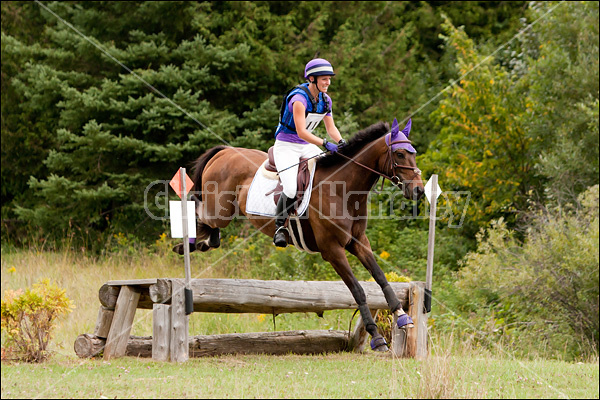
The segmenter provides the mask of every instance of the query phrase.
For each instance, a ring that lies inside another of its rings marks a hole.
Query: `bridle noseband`
[[[390,181],[394,186],[399,187],[404,184],[402,180],[396,173],[396,168],[403,169],[408,169],[412,170],[415,174],[408,180],[412,180],[417,176],[421,175],[421,171],[419,168],[405,165],[401,165],[396,163],[393,158],[393,154],[392,147],[394,144],[405,143],[409,144],[412,142],[409,140],[400,140],[386,144],[388,148],[388,154],[390,161],[390,168],[392,172],[392,177],[389,176],[364,165],[356,161],[352,158],[345,155],[338,151],[337,153],[343,157],[364,168]],[[383,181],[382,186],[383,188]]]

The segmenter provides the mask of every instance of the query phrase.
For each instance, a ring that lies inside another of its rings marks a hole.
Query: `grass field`
[[[28,287],[43,278],[49,278],[65,289],[69,298],[75,302],[76,310],[58,322],[52,346],[54,356],[43,364],[22,364],[2,361],[1,398],[143,398],[213,398],[217,397],[344,398],[402,397],[431,398],[599,398],[599,367],[597,359],[587,363],[572,363],[544,360],[519,360],[512,357],[509,349],[483,350],[457,344],[450,338],[431,335],[431,356],[425,361],[393,358],[389,355],[380,356],[369,351],[362,354],[334,354],[310,356],[232,356],[188,360],[185,364],[157,363],[147,359],[125,358],[105,362],[101,359],[83,360],[74,356],[73,343],[78,334],[93,332],[99,303],[97,295],[99,287],[108,280],[183,276],[182,261],[166,252],[159,256],[155,254],[119,255],[97,259],[73,252],[54,253],[41,250],[7,251],[2,250],[2,290]],[[190,321],[190,334],[206,334],[297,329],[348,329],[352,311],[326,312],[324,318],[318,318],[313,314],[293,314],[277,316],[274,328],[272,317],[264,315],[206,314],[194,313]],[[205,273],[200,277],[222,277],[222,271],[234,269],[215,251],[195,260],[195,268],[202,268]],[[132,334],[151,335],[151,311],[138,310]],[[245,277],[242,269],[235,277]]]
[[[79,360],[72,358],[55,357],[52,361],[41,365],[2,365],[1,398],[245,398],[490,398],[598,398],[598,364],[572,364],[555,361],[522,361],[497,357],[479,357],[471,355],[435,355],[424,361],[377,356],[372,353],[358,354],[343,353],[315,356],[232,356],[189,360],[185,364],[157,363],[147,359],[123,358],[106,362],[102,360]]]

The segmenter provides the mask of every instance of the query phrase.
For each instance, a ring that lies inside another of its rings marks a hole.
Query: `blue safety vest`
[[[279,123],[276,130],[275,137],[281,132],[297,135],[293,114],[288,108],[288,104],[291,98],[292,97],[297,94],[304,96],[307,102],[307,107],[305,111],[305,117],[310,113],[326,114],[332,111],[329,106],[329,96],[321,92],[320,91],[316,105],[313,97],[308,88],[309,84],[305,83],[300,85],[299,85],[287,92],[281,105]]]

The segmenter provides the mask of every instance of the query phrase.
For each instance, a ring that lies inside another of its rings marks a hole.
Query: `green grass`
[[[1,388],[2,398],[115,398],[257,398],[404,398],[598,398],[598,364],[572,364],[556,361],[523,361],[464,355],[435,355],[422,362],[412,360],[378,356],[372,353],[358,354],[342,354],[310,356],[231,356],[214,358],[194,359],[182,364],[152,362],[148,359],[122,358],[110,362],[59,357],[40,365],[23,364],[15,365],[3,363]]]
[[[167,277],[183,277],[182,259],[169,253],[166,242],[164,252],[156,254],[145,252],[129,255],[122,253],[98,259],[74,252],[55,253],[38,250],[2,252],[1,290],[25,288],[44,278],[49,278],[67,291],[67,296],[75,302],[76,310],[58,322],[52,344],[53,358],[42,364],[21,364],[2,361],[1,398],[145,397],[150,398],[221,397],[362,398],[385,397],[446,398],[543,398],[571,397],[598,398],[598,359],[588,363],[571,363],[539,359],[519,360],[511,357],[509,348],[496,348],[493,352],[458,343],[453,337],[431,335],[431,355],[428,360],[397,359],[368,352],[361,354],[334,354],[314,356],[232,356],[189,360],[185,364],[157,363],[148,359],[122,358],[106,362],[101,359],[83,360],[74,356],[73,343],[78,334],[93,332],[99,304],[98,289],[107,280]],[[348,329],[352,310],[325,312],[325,318],[319,318],[314,314],[287,314],[276,317],[276,329],[270,315],[244,314],[192,314],[190,321],[190,335],[301,329]],[[251,269],[248,265],[234,265],[217,250],[192,259],[192,271],[205,271],[200,277],[228,277],[245,278]],[[151,311],[138,309],[131,334],[151,335]]]

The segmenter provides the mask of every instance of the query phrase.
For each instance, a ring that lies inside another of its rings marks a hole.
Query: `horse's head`
[[[397,119],[394,119],[390,133],[385,136],[385,141],[388,148],[388,158],[392,161],[390,166],[391,172],[392,182],[397,185],[402,187],[404,196],[411,199],[419,199],[424,193],[424,189],[421,177],[421,173],[416,164],[416,150],[412,145],[408,138],[411,130],[411,122],[410,118],[404,129],[400,131]]]

